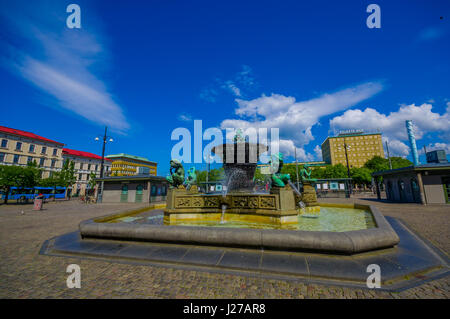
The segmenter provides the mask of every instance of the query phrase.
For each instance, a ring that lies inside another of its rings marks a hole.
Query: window
[[[123,185],[122,188],[122,194],[128,194],[128,185]]]
[[[82,180],[82,175],[84,174],[80,173],[79,174],[78,179],[81,180]]]
[[[8,140],[6,139],[2,139],[1,143],[1,147],[4,148],[8,147],[7,146]]]
[[[29,152],[34,152],[35,150],[35,145],[34,144],[30,144],[29,148]]]
[[[31,163],[33,161],[33,157],[32,156],[28,156],[27,161],[27,163]]]
[[[95,171],[98,171],[98,165],[95,165]]]
[[[51,165],[52,168],[55,167],[56,161],[57,160],[53,159],[52,158]]]
[[[43,146],[41,152],[42,154],[46,154],[47,148],[48,147]]]
[[[4,162],[5,160],[5,158],[6,154],[4,153],[0,153],[0,162]]]
[[[91,164],[88,164],[88,168],[86,169],[90,170],[91,168]]]
[[[44,166],[45,158],[40,158],[39,165],[39,166],[43,167],[41,166]]]
[[[57,156],[57,151],[59,150],[55,148],[54,150],[53,148],[53,156]]]
[[[19,160],[20,156],[16,154],[15,154],[13,159],[13,163],[16,164],[20,161]]]
[[[19,150],[20,151],[22,147],[22,143],[21,142],[17,142],[16,145],[16,150]]]

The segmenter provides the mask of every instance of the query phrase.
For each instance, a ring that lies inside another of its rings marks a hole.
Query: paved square
[[[87,205],[74,200],[69,202],[59,202],[46,204],[44,211],[34,212],[31,205],[0,205],[0,292],[0,298],[450,298],[450,277],[446,277],[397,293],[304,283],[297,281],[289,281],[178,269],[163,267],[143,266],[73,258],[66,258],[38,255],[43,242],[47,239],[77,230],[79,222],[91,218],[145,206],[142,204],[105,204]],[[410,228],[442,250],[447,256],[450,250],[449,223],[450,208],[446,206],[424,206],[413,204],[393,204],[374,201],[370,199],[361,200],[351,199],[328,199],[332,202],[350,202],[354,201],[376,205],[384,215],[399,218],[407,224]],[[66,287],[66,267],[72,263],[79,264],[81,268],[81,289],[70,289]]]

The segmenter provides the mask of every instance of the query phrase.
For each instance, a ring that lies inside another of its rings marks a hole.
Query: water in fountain
[[[226,204],[222,204],[222,212],[221,217],[220,224],[224,224],[225,223],[224,218],[227,206]]]
[[[245,142],[237,143],[236,142],[216,146],[212,150],[212,152],[220,156],[223,161],[223,165],[227,181],[227,191],[244,191],[248,192],[253,190],[254,184],[253,179],[259,155],[267,150],[267,146],[263,144]]]

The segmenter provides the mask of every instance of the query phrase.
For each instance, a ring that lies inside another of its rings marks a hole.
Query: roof
[[[131,159],[148,162],[157,164],[155,163],[157,162],[153,162],[149,160],[146,158],[138,156],[126,154],[124,153],[121,153],[117,154],[107,155],[106,158],[114,159],[119,158],[126,158]]]
[[[411,171],[415,171],[436,170],[450,170],[450,163],[426,163],[428,164],[423,164],[415,166],[414,165],[395,169],[389,170],[380,171],[372,173],[372,176],[376,176],[389,175],[405,172]]]
[[[145,180],[167,182],[167,181],[166,177],[143,174],[137,174],[139,175],[123,176],[110,176],[102,178],[96,178],[96,181],[106,181],[104,182],[113,181],[126,181],[141,180]]]
[[[64,144],[59,142],[48,139],[30,132],[20,130],[6,127],[4,126],[0,126],[0,132],[24,137],[28,138],[42,141],[59,145],[64,146]]]
[[[95,154],[87,152],[81,151],[65,148],[63,148],[63,155],[69,155],[73,156],[82,157],[88,158],[101,160],[102,159],[101,156],[99,156]],[[110,161],[112,160],[105,158],[105,160]]]
[[[382,133],[380,132],[375,132],[373,133],[361,133],[345,134],[341,134],[334,136],[328,136],[321,145],[323,145],[327,140],[332,139],[336,139],[348,137],[362,136],[377,135],[382,135]]]

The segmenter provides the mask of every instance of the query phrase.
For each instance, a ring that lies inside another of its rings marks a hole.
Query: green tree
[[[20,166],[14,166],[0,165],[0,188],[5,194],[4,199],[4,203],[7,204],[9,194],[11,187],[17,187],[21,188],[28,187],[32,187],[36,186],[39,174],[36,168],[31,166],[24,167]]]
[[[225,177],[223,168],[218,168],[220,169],[211,169],[208,176],[208,181],[211,182],[223,180]],[[198,170],[196,171],[197,179],[197,183],[202,183],[206,182],[206,180],[207,170]]]
[[[46,178],[40,180],[40,186],[45,187],[51,187],[55,188],[58,186],[60,186],[60,182],[61,182],[58,172],[54,172],[53,174]]]
[[[284,164],[281,170],[281,174],[289,174],[291,182],[296,183],[297,183],[297,169],[295,164],[292,164],[288,165]],[[300,172],[301,168],[302,170],[302,165],[298,165],[298,171]]]
[[[325,168],[324,173],[324,178],[330,179],[331,178],[344,178],[348,177],[347,169],[344,165],[340,164],[335,164],[337,165],[330,165]]]
[[[317,168],[312,169],[311,176],[311,178],[318,179],[324,179],[325,177],[325,171],[326,169],[321,167],[317,167]]]
[[[93,193],[93,189],[94,190],[97,183],[96,178],[96,174],[93,172],[91,172],[88,176],[88,185],[91,193],[92,191]]]
[[[405,158],[399,157],[391,157],[392,168],[394,169],[411,166],[414,164],[409,160]]]
[[[386,159],[382,157],[378,156],[374,156],[364,164],[364,166],[373,172],[387,170],[389,169],[389,161]]]
[[[361,185],[367,185],[371,184],[372,178],[371,174],[372,172],[371,170],[365,167],[360,167],[362,168],[352,168],[350,171],[351,177],[354,182],[355,183]]]
[[[70,159],[66,159],[60,172],[59,171],[56,177],[58,178],[57,186],[69,187],[69,186],[73,185],[76,181],[75,171],[74,167],[75,163],[74,162],[69,160]]]

